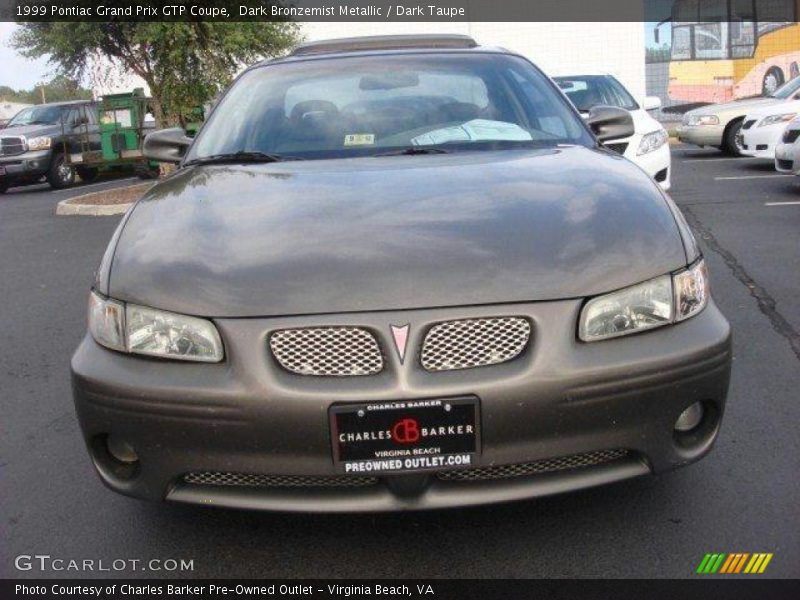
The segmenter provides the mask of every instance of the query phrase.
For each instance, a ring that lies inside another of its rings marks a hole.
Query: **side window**
[[[66,123],[71,126],[75,126],[79,122],[80,114],[80,107],[76,107],[69,110],[66,117]]]
[[[86,117],[87,117],[89,125],[93,126],[97,125],[97,109],[96,105],[86,105],[85,108]]]

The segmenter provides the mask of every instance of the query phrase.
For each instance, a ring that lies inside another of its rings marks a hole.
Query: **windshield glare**
[[[7,125],[7,127],[35,124],[57,124],[61,122],[61,118],[63,111],[63,107],[59,106],[35,106],[21,110]]]
[[[246,72],[221,101],[190,151],[187,160],[238,152],[260,152],[305,158],[330,158],[382,154],[393,149],[446,145],[448,150],[470,149],[483,150],[520,146],[553,146],[561,143],[595,145],[581,119],[541,73],[522,58],[500,54],[461,54],[405,54],[321,59],[268,65]]]
[[[579,111],[585,112],[597,105],[615,106],[628,110],[637,110],[639,106],[627,90],[612,76],[597,75],[595,76],[571,76],[555,77],[554,79]]]

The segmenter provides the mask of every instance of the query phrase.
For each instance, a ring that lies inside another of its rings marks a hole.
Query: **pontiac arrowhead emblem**
[[[393,338],[401,363],[403,362],[405,354],[407,343],[410,324],[407,324],[402,326],[390,325]]]

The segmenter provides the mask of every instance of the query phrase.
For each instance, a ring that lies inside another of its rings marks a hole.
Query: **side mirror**
[[[602,105],[598,105],[591,108],[585,118],[586,122],[595,134],[597,138],[601,143],[615,139],[629,137],[634,134],[634,126],[632,117],[628,111],[624,109],[616,107]]]
[[[644,98],[642,105],[645,110],[653,110],[660,109],[662,105],[660,97],[656,96],[648,96]]]
[[[143,143],[142,152],[145,157],[155,161],[169,163],[179,163],[182,159],[192,141],[181,128],[171,128],[155,131],[148,134],[145,138]]]

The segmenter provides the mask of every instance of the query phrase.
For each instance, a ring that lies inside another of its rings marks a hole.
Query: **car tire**
[[[72,166],[66,163],[65,155],[59,154],[53,157],[50,167],[47,172],[46,179],[49,185],[54,189],[61,189],[69,186],[73,184],[75,180],[75,171]]]
[[[99,172],[97,168],[83,167],[76,167],[75,170],[82,181],[86,183],[90,183],[94,181],[97,177]]]
[[[5,194],[10,187],[10,182],[6,181],[0,181],[0,194]]]
[[[785,82],[784,72],[778,67],[772,67],[767,70],[762,81],[762,95],[769,95]]]
[[[743,121],[743,117],[730,122],[725,129],[723,136],[723,145],[722,147],[725,152],[733,156],[742,156],[741,149],[742,151],[741,142],[738,136],[740,132]]]

